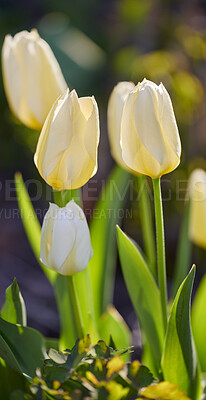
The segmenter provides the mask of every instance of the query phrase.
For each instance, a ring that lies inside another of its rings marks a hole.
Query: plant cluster
[[[188,190],[189,198],[186,208],[178,250],[178,260],[171,299],[169,303],[166,267],[164,224],[161,188],[161,176],[175,170],[180,163],[181,143],[171,99],[163,84],[158,85],[146,79],[136,85],[131,82],[120,82],[112,91],[108,105],[108,131],[112,154],[118,166],[114,169],[95,208],[103,218],[93,219],[89,229],[83,209],[81,188],[96,173],[98,166],[98,149],[100,134],[98,107],[94,96],[79,98],[75,90],[69,91],[59,65],[49,45],[34,30],[5,37],[2,53],[4,84],[10,107],[15,116],[28,127],[41,130],[34,157],[35,164],[42,178],[53,190],[53,200],[45,216],[41,227],[20,173],[15,174],[16,189],[21,216],[32,249],[43,271],[54,289],[61,322],[60,338],[56,341],[44,338],[39,332],[27,327],[25,305],[16,281],[6,290],[6,299],[1,311],[0,326],[0,391],[11,400],[30,399],[116,399],[197,400],[205,398],[204,389],[206,321],[204,317],[206,293],[206,282],[204,277],[195,296],[191,319],[191,295],[195,273],[195,265],[189,270],[190,240],[205,248],[205,232],[204,219],[206,215],[205,171],[194,171],[191,177]],[[142,365],[137,361],[130,362],[130,352],[116,349],[128,349],[131,344],[131,333],[115,307],[111,306],[115,271],[115,244],[116,236],[121,265],[128,292],[140,324],[143,341]],[[144,252],[119,226],[115,227],[119,220],[116,216],[106,217],[105,212],[109,207],[115,211],[124,204],[128,180],[131,176],[138,186]],[[152,179],[154,198],[156,237],[155,243],[151,206],[148,195],[147,177]],[[110,183],[115,183],[119,195],[111,196]]]

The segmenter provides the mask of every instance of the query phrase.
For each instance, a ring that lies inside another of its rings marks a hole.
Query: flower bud
[[[193,242],[199,246],[206,249],[206,172],[201,169],[197,169],[192,172],[189,181],[189,190],[190,206],[189,229],[189,236],[192,242]]]
[[[59,95],[64,92],[67,86],[58,63],[49,45],[41,38],[36,30],[32,30],[31,32],[23,31],[16,34],[13,38],[9,35],[6,36],[4,42],[2,50],[2,64],[4,84],[7,97],[11,110],[21,122],[30,128],[40,130],[52,105]]]
[[[120,144],[120,133],[122,113],[124,104],[127,97],[130,91],[132,91],[135,85],[131,82],[119,82],[114,88],[110,96],[108,106],[108,132],[110,144],[111,152],[113,157],[117,164],[118,164],[125,169],[129,169],[128,168],[124,161],[122,157],[122,150]]]
[[[162,176],[162,175],[170,172],[176,168],[180,162],[181,146],[178,130],[171,101],[168,93],[162,83],[158,86],[152,82],[145,79],[135,87],[128,95],[124,105],[121,124],[121,138],[122,156],[125,163],[132,169],[139,173],[147,175],[154,179]]]
[[[80,207],[72,200],[65,207],[61,208],[54,204],[51,204],[44,218],[41,235],[41,246],[40,259],[43,264],[49,268],[63,275],[72,275],[85,269],[93,253],[92,246],[91,248],[90,233],[84,213]]]
[[[39,138],[34,159],[37,168],[40,174],[48,184],[57,190],[70,189],[75,189],[84,185],[97,171],[97,151],[99,140],[99,118],[97,105],[94,97],[86,97],[78,98],[74,89],[71,93],[67,90],[55,102],[48,115]]]

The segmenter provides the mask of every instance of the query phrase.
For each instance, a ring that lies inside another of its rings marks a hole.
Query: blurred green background
[[[99,168],[96,178],[98,191],[113,165],[108,144],[106,122],[107,102],[112,89],[118,81],[131,80],[136,83],[145,77],[157,83],[163,82],[171,96],[181,137],[183,151],[181,163],[177,170],[163,179],[163,192],[165,215],[168,268],[169,275],[172,276],[181,215],[183,211],[188,175],[196,167],[206,168],[206,105],[205,98],[206,76],[206,2],[198,0],[82,0],[0,0],[0,48],[7,33],[14,34],[25,29],[37,28],[41,36],[49,43],[59,62],[69,87],[75,88],[79,96],[94,95],[98,103],[100,112],[101,138],[99,153]],[[5,97],[1,73],[0,76],[0,183],[1,209],[16,207],[15,201],[8,203],[6,197],[6,181],[13,179],[14,171],[21,170],[25,180],[31,178],[40,179],[33,162],[33,157],[39,133],[30,130],[21,125],[11,114]],[[1,235],[0,250],[4,257],[4,272],[12,264],[12,274],[16,269],[7,256],[9,252],[14,252],[17,260],[21,251],[20,244],[15,241],[24,234],[19,220],[17,228],[14,222],[1,217],[0,224]],[[124,221],[125,230],[141,244],[142,238],[139,226],[139,211],[137,202],[132,201],[133,218]],[[194,260],[204,265],[205,253],[195,249]],[[29,249],[24,255],[24,263],[36,265]],[[6,279],[0,286],[1,292],[9,279],[5,272]],[[43,195],[40,207],[48,207]],[[22,246],[26,246],[26,237]]]

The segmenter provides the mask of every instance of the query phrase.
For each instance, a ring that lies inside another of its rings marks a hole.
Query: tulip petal
[[[69,147],[72,140],[73,134],[73,128],[72,119],[70,118],[70,114],[73,113],[73,98],[75,101],[75,93],[71,92],[70,96],[68,88],[64,94],[56,101],[51,109],[43,127],[42,131],[40,135],[34,159],[37,167],[40,173],[48,183],[52,184],[52,182],[50,183],[49,175],[53,173],[51,176],[51,181],[59,181],[58,176],[58,171],[55,170],[64,154],[65,150]],[[54,187],[58,189],[55,184]]]
[[[84,139],[84,144],[89,156],[93,162],[93,167],[91,166],[92,171],[93,169],[93,176],[97,169],[97,150],[99,142],[100,133],[99,124],[99,114],[97,104],[94,98],[84,97],[85,98],[80,98],[79,101],[81,109],[82,109],[82,105],[83,103],[85,108],[85,104],[87,104],[87,108],[91,110],[91,112],[87,119],[87,123],[85,124]]]
[[[129,167],[137,172],[142,173],[148,175],[152,177],[156,177],[160,172],[160,165],[158,161],[152,156],[142,143],[137,135],[135,127],[133,121],[133,103],[138,95],[138,91],[136,89],[130,93],[126,100],[123,110],[121,125],[121,138],[122,156],[124,161]]]
[[[162,129],[159,121],[158,108],[158,99],[156,91],[158,91],[148,85],[140,89],[136,99],[134,103],[133,115],[135,127],[138,136],[140,140],[149,152],[149,153],[153,155],[157,161],[161,164],[163,163],[165,151],[165,146]]]
[[[20,66],[19,66],[14,50],[12,39],[11,35],[6,35],[2,49],[2,67],[4,82],[5,89],[6,93],[9,103],[10,107],[15,115],[18,116],[18,111],[20,106],[22,89],[23,85]]]
[[[52,106],[54,101],[59,97],[59,95],[65,91],[67,86],[62,74],[58,63],[50,47],[46,42],[39,38],[38,40],[29,43],[28,46],[27,52],[25,52],[24,62],[25,78],[27,78],[25,88],[25,98],[28,105],[38,122],[40,127],[42,126],[48,113]],[[30,79],[32,75],[34,79]]]
[[[79,99],[74,89],[70,94],[68,90],[61,96],[60,96],[53,106],[46,120],[41,133],[34,158],[35,163],[41,175],[49,185],[58,190],[69,189],[75,189],[84,185],[94,174],[97,168],[97,148],[99,141],[99,122],[98,109],[95,100],[92,98]]]
[[[181,154],[181,144],[179,136],[178,129],[171,100],[169,95],[163,84],[160,84],[161,89],[162,93],[160,101],[160,109],[159,114],[160,122],[165,133],[165,139],[167,140],[168,144],[170,150],[173,151],[175,156],[179,159]],[[158,97],[160,97],[159,92],[158,93]]]
[[[114,88],[110,97],[108,105],[108,114],[107,112],[108,120],[108,132],[111,150],[112,155],[115,160],[118,164],[124,168],[128,169],[128,168],[124,161],[122,157],[122,150],[120,144],[120,138],[121,122],[123,107],[129,92],[133,90],[135,85],[131,82],[120,82]]]
[[[75,242],[73,247],[70,253],[61,268],[60,272],[65,275],[71,275],[78,272],[82,271],[87,265],[93,253],[91,245],[90,235],[89,230],[84,213],[78,205],[72,200],[69,204],[69,208],[72,212],[74,216],[75,234],[76,232],[75,238]]]
[[[201,169],[197,169],[192,172],[190,178],[189,185],[190,207],[189,232],[189,236],[192,242],[201,247],[206,249],[206,172]]]
[[[9,103],[12,110],[19,120],[29,127],[35,129],[41,129],[41,128],[52,105],[59,95],[65,90],[67,86],[58,63],[50,47],[38,34],[35,29],[30,32],[24,31],[18,33],[14,37],[8,36],[5,39],[2,51],[2,62],[5,88]]]
[[[143,82],[138,84],[129,94],[125,102],[122,115],[121,130],[121,138],[122,156],[124,161],[129,167],[137,172],[148,175],[153,178],[161,177],[164,174],[170,172],[176,168],[180,160],[181,147],[179,135],[170,98],[162,84],[158,86],[144,78]]]
[[[57,205],[50,203],[50,205],[49,209],[45,215],[42,227],[41,240],[41,244],[40,259],[43,264],[51,269],[54,269],[50,263],[50,251],[52,239],[53,225],[55,217],[58,212],[59,209]]]
[[[55,222],[54,220],[53,228],[51,246],[51,257],[50,261],[53,265],[57,271],[61,271],[61,267],[68,255],[71,251],[74,245],[75,241],[75,237],[74,218],[75,218],[72,212],[64,208],[59,210],[55,217]]]

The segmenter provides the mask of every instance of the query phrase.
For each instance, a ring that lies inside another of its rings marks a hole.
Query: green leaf
[[[192,247],[191,242],[189,238],[188,231],[189,233],[189,220],[190,206],[190,202],[188,201],[185,208],[180,232],[180,236],[178,242],[177,256],[176,261],[175,270],[175,274],[173,282],[173,286],[172,290],[173,296],[174,298],[180,285],[185,278],[188,273],[190,264],[191,256],[191,249]]]
[[[0,356],[12,369],[21,374],[21,369],[14,354],[13,354],[12,350],[9,345],[9,343],[8,345],[5,339],[4,341],[3,335],[2,337],[0,333]]]
[[[155,279],[157,274],[156,263],[156,258],[155,237],[153,227],[153,221],[152,217],[150,200],[149,196],[148,189],[147,177],[143,175],[139,174],[136,178],[136,182],[138,187],[138,198],[140,211],[140,215],[143,238],[144,246],[144,251],[147,259],[148,265]]]
[[[84,270],[73,276],[77,293],[78,298],[82,316],[84,326],[85,330],[84,334],[90,333],[91,321],[93,322],[93,326],[95,338],[98,336],[94,319],[94,303],[91,279],[89,267],[88,265]]]
[[[43,336],[37,331],[31,328],[20,326],[22,325],[15,325],[7,322],[0,318],[0,355],[9,366],[18,372],[24,373],[30,377],[34,377],[36,368],[41,366],[46,355],[45,350],[45,345]]]
[[[6,290],[6,299],[4,304],[1,310],[0,316],[6,321],[15,324],[20,324],[24,326],[26,326],[27,322],[27,320],[25,304],[17,283],[16,278],[15,278],[12,284]]]
[[[185,279],[179,289],[174,301],[169,320],[165,340],[162,361],[162,367],[163,375],[165,380],[178,385],[179,389],[183,391],[194,400],[199,399],[200,391],[200,381],[199,372],[190,324],[190,308],[191,294],[195,273],[195,266],[193,266],[187,277]]]
[[[121,264],[124,277],[126,284],[132,303],[151,349],[154,357],[157,372],[159,369],[163,345],[164,333],[161,304],[160,301],[160,293],[155,281],[146,263],[139,250],[132,241],[123,232],[118,226],[117,228],[118,246]]]
[[[9,398],[9,400],[28,400],[32,399],[31,395],[30,397],[21,390],[20,389],[16,389],[16,390],[12,392]],[[34,400],[34,397],[33,398]]]
[[[200,283],[196,292],[193,303],[192,308],[192,328],[196,347],[199,361],[200,363],[202,372],[206,372],[206,320],[205,316],[206,296],[206,273]]]
[[[110,343],[111,337],[114,342],[116,348],[120,349],[127,348],[131,346],[131,334],[129,329],[124,320],[118,312],[114,306],[109,306],[106,311],[101,317],[99,321],[98,327],[99,327],[100,336],[106,343]],[[129,353],[126,353],[124,356],[127,361],[129,360]]]
[[[143,400],[143,399],[164,400],[192,400],[187,397],[186,397],[185,393],[179,390],[178,386],[169,382],[159,382],[161,383],[153,384],[145,388],[140,389],[140,391],[139,395],[143,396],[145,396],[140,398]]]
[[[89,263],[89,265],[92,282],[94,300],[95,314],[97,318],[105,311],[108,305],[112,303],[116,263],[116,253],[115,249],[116,243],[116,237],[115,224],[119,222],[119,208],[121,210],[125,201],[125,197],[128,187],[130,174],[119,167],[115,167],[110,176],[95,208],[95,212],[90,227],[91,239],[93,250],[93,256]]]
[[[59,345],[61,350],[65,350],[65,348],[72,348],[75,343],[76,339],[73,324],[71,307],[72,307],[68,291],[68,287],[66,277],[62,275],[57,275],[57,278],[54,284],[55,295],[60,319],[61,330],[60,337]]]
[[[14,390],[19,389],[25,390],[27,381],[25,377],[22,374],[18,373],[11,368],[7,365],[6,364],[3,359],[0,358],[0,398],[3,399],[10,399],[10,395]]]
[[[144,387],[150,385],[154,380],[154,378],[152,374],[148,368],[143,365],[140,364],[139,361],[133,361],[132,363],[128,365],[128,373],[127,375],[128,377],[131,381],[135,388],[139,389],[138,390],[142,387]]]
[[[110,349],[103,340],[99,340],[97,344],[94,347],[97,357],[97,358],[110,359],[111,355],[111,353]]]
[[[15,181],[17,197],[20,212],[23,225],[30,244],[36,258],[45,274],[50,282],[53,283],[56,277],[56,273],[43,265],[40,261],[40,251],[41,231],[41,227],[34,209],[27,191],[23,181],[21,173],[15,173]]]

